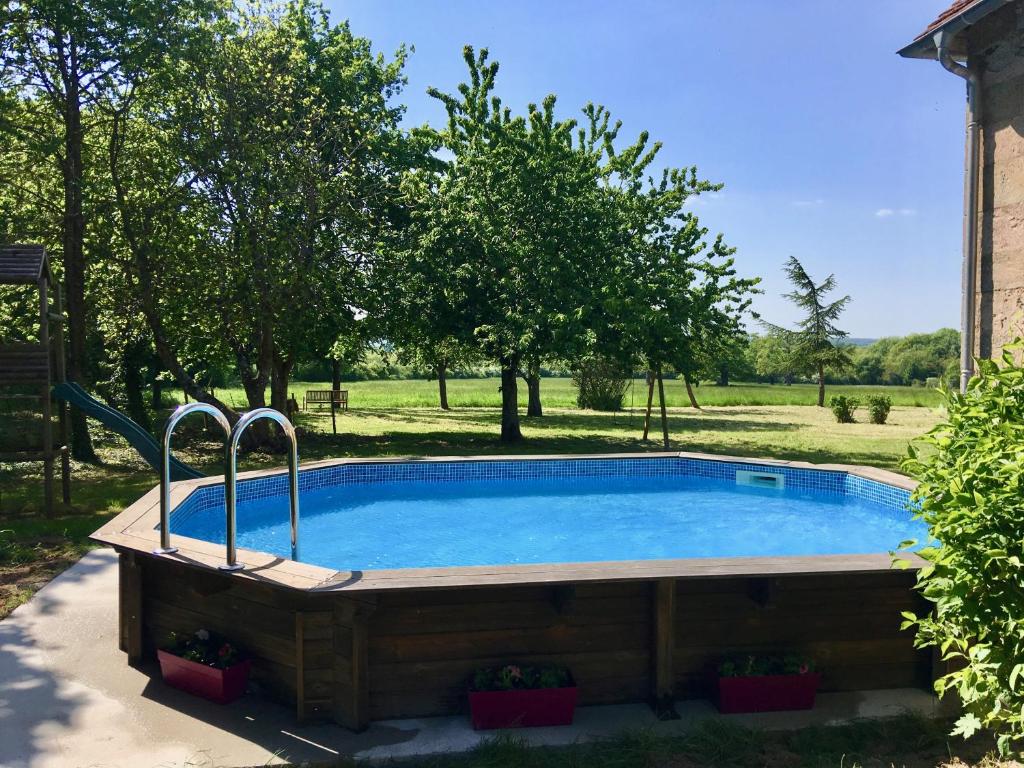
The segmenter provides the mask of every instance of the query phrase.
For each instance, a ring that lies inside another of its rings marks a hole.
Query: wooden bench
[[[347,410],[348,404],[348,390],[329,390],[310,390],[306,391],[303,399],[303,410],[307,410],[309,405],[335,405],[339,407],[343,410]]]

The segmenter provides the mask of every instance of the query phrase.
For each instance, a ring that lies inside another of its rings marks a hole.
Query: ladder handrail
[[[170,554],[176,552],[178,548],[171,546],[169,525],[170,509],[170,477],[171,437],[176,426],[184,417],[194,413],[203,413],[213,417],[225,432],[225,455],[227,459],[227,448],[232,427],[220,410],[209,404],[201,402],[194,402],[177,406],[164,424],[161,440],[160,475],[160,546],[152,552],[156,554]]]
[[[237,451],[242,434],[253,423],[261,419],[269,419],[279,424],[291,443],[288,460],[291,543],[292,561],[299,561],[298,538],[299,509],[298,488],[298,462],[297,439],[294,427],[285,415],[271,408],[257,408],[243,415],[232,429],[226,456],[225,480],[226,534],[226,563],[220,566],[220,570],[231,571],[244,569],[244,564],[237,563],[236,546],[237,468]]]

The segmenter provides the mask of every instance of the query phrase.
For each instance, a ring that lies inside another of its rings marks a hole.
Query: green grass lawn
[[[724,388],[705,383],[694,390],[701,406],[817,405],[817,386],[809,384],[780,385],[760,384],[733,384]],[[437,381],[417,379],[345,382],[341,385],[349,391],[350,401],[354,408],[389,408],[436,407],[438,403]],[[937,407],[941,400],[935,390],[918,387],[837,385],[826,387],[826,397],[836,394],[845,394],[863,399],[872,394],[887,394],[897,406]],[[449,402],[454,407],[498,407],[501,403],[498,378],[478,378],[474,379],[450,379],[448,383]],[[545,407],[573,408],[576,404],[576,390],[569,378],[544,378],[542,382],[542,399]],[[665,381],[667,402],[670,407],[689,407],[683,383],[678,380]],[[646,386],[643,379],[637,379],[626,393],[624,406],[640,408],[646,401]],[[243,408],[247,405],[241,386],[219,389],[216,394],[234,407]],[[294,381],[289,388],[300,403],[306,389],[325,389],[330,387],[329,382]],[[521,405],[526,406],[526,389],[520,380],[519,397]],[[182,397],[179,391],[177,397],[180,403]]]
[[[768,731],[746,728],[721,719],[702,722],[678,736],[659,736],[643,731],[624,734],[604,740],[555,748],[529,748],[517,734],[505,732],[469,753],[389,762],[393,768],[898,768],[1019,768],[1020,763],[999,761],[991,757],[993,742],[982,734],[967,742],[949,737],[949,722],[906,716],[880,720],[866,720],[844,725],[812,727],[794,731]],[[344,761],[333,765],[354,765]]]

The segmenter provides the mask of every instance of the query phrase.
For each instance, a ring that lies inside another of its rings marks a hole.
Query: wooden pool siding
[[[924,611],[928,606],[913,588],[920,559],[908,555],[907,569],[895,569],[889,554],[689,559],[352,571],[339,571],[240,548],[241,572],[220,572],[225,547],[173,534],[176,553],[158,555],[159,491],[156,487],[92,535],[120,552],[119,643],[131,664],[140,664],[168,642],[171,634],[205,629],[227,636],[253,657],[253,681],[263,693],[294,708],[299,720],[331,720],[358,731],[374,720],[465,712],[465,684],[475,669],[512,662],[566,664],[577,680],[581,705],[650,701],[661,714],[671,714],[672,700],[704,696],[705,669],[724,654],[796,652],[814,658],[821,667],[823,691],[840,691],[929,686],[934,674],[931,652],[914,649],[912,633],[900,631],[901,611]],[[681,457],[846,473],[912,491],[914,481],[880,469],[682,453],[645,454],[650,459]],[[173,483],[172,508],[201,486],[224,482],[220,477]],[[466,459],[423,459],[425,463],[440,461],[544,460],[533,457],[481,457]],[[281,470],[244,473],[242,478],[261,478]],[[364,460],[333,460],[312,465],[321,467]],[[550,458],[639,458],[630,455]]]
[[[921,598],[912,590],[914,571],[786,576],[694,578],[392,591],[375,594],[301,590],[123,550],[121,556],[122,646],[133,663],[148,657],[175,632],[190,633],[201,627],[228,636],[254,657],[253,678],[263,692],[295,709],[298,718],[332,720],[358,731],[374,720],[452,714],[465,711],[465,682],[476,668],[514,662],[527,664],[558,663],[569,667],[577,681],[582,705],[650,701],[670,705],[672,699],[702,697],[706,666],[726,653],[795,651],[815,658],[823,672],[822,691],[928,686],[932,678],[931,654],[914,648],[911,633],[900,631],[901,610],[921,610]]]

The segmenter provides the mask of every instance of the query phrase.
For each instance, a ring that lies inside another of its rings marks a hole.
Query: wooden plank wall
[[[705,695],[705,668],[728,653],[765,653],[795,651],[813,658],[823,671],[822,691],[861,690],[904,687],[929,687],[931,676],[930,652],[913,649],[913,634],[900,630],[901,610],[922,611],[922,600],[912,589],[916,575],[906,570],[880,574],[825,575],[755,579],[677,580],[674,664],[677,696],[688,699]]]
[[[369,706],[371,719],[420,716],[464,711],[466,683],[477,668],[515,662],[526,664],[559,663],[569,666],[580,688],[580,704],[647,700],[650,694],[652,585],[648,582],[488,588],[417,592],[383,593],[370,622],[369,655]]]
[[[928,686],[932,675],[931,654],[913,649],[911,634],[899,630],[901,610],[921,610],[912,572],[803,577],[695,579],[385,592],[357,597],[331,592],[311,593],[129,553],[122,555],[122,647],[136,656],[165,644],[171,632],[192,632],[201,627],[226,635],[255,657],[253,679],[271,696],[295,707],[298,719],[330,719],[358,731],[374,720],[465,712],[467,679],[478,668],[514,662],[526,664],[558,663],[568,666],[579,684],[581,705],[652,700],[670,715],[672,698],[703,697],[706,667],[726,653],[798,651],[816,659],[823,671],[823,691]]]
[[[167,645],[172,632],[187,633],[203,628],[229,638],[254,657],[253,680],[274,699],[293,705],[297,702],[300,655],[297,651],[297,614],[306,610],[315,611],[315,600],[307,593],[236,578],[210,570],[193,568],[153,558],[139,558],[143,566],[142,595],[146,646],[149,651]],[[324,619],[315,615],[303,621],[303,631],[311,638],[318,638],[323,631]]]

